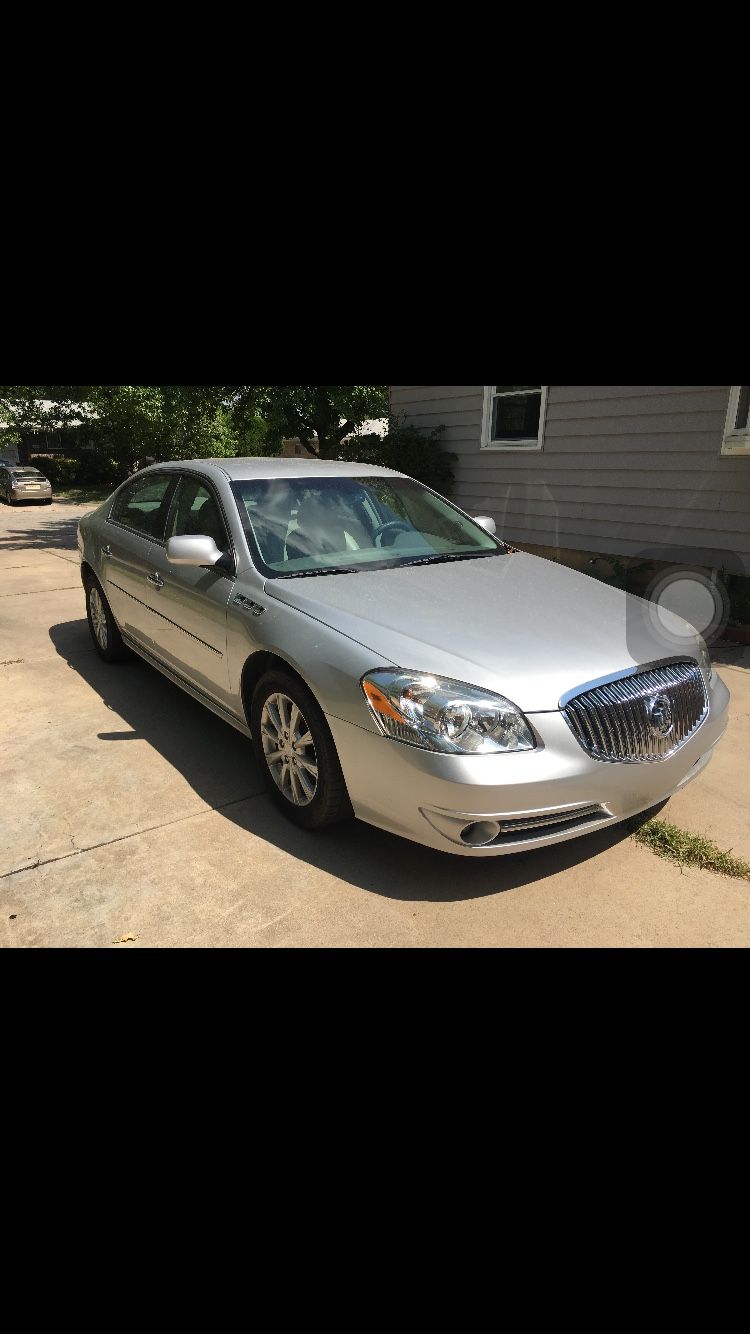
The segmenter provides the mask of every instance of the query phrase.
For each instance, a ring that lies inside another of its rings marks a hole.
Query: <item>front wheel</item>
[[[253,696],[251,711],[251,729],[257,759],[271,795],[284,814],[298,825],[310,829],[336,823],[352,814],[345,782],[331,734],[322,711],[311,693],[299,680],[281,671],[271,671],[261,678]]]
[[[124,659],[128,656],[128,652],[112,615],[109,605],[99,582],[92,575],[86,583],[86,599],[88,624],[96,650],[104,661],[112,662]]]

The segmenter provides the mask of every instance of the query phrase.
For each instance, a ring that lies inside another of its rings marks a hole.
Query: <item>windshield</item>
[[[233,482],[233,489],[253,557],[262,572],[276,578],[328,573],[335,573],[501,555],[506,551],[503,545],[438,495],[409,478],[361,477],[289,478]]]

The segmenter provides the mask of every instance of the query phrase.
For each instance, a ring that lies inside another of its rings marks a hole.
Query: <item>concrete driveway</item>
[[[298,830],[283,820],[263,793],[249,743],[139,660],[111,668],[100,661],[89,640],[76,550],[75,524],[84,507],[58,501],[49,507],[0,507],[0,684],[2,688],[2,748],[0,763],[0,944],[7,946],[107,946],[128,934],[137,938],[116,948],[167,946],[745,946],[750,938],[750,884],[695,870],[680,871],[634,843],[624,827],[518,857],[473,861],[426,850],[356,822],[315,835]],[[749,858],[750,652],[727,653],[721,671],[734,696],[731,730],[706,773],[664,810],[671,819]]]

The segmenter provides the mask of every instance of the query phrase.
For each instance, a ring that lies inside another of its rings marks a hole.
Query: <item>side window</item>
[[[730,389],[729,405],[722,446],[722,454],[750,455],[750,386],[735,386]]]
[[[180,480],[175,501],[172,507],[168,528],[167,537],[199,535],[212,537],[220,551],[226,551],[230,545],[223,520],[216,501],[210,490],[196,479],[183,476]]]
[[[548,386],[486,386],[485,390],[484,413],[481,444],[482,449],[543,449]]]
[[[174,478],[168,474],[150,474],[136,480],[120,492],[116,500],[111,516],[112,520],[151,538],[161,539],[163,535],[167,508],[167,500]]]

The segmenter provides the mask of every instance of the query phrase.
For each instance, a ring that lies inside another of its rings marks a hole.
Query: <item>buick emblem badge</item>
[[[647,710],[650,724],[654,734],[660,737],[666,737],[672,732],[674,724],[671,702],[668,696],[662,693],[650,699],[647,703]]]

